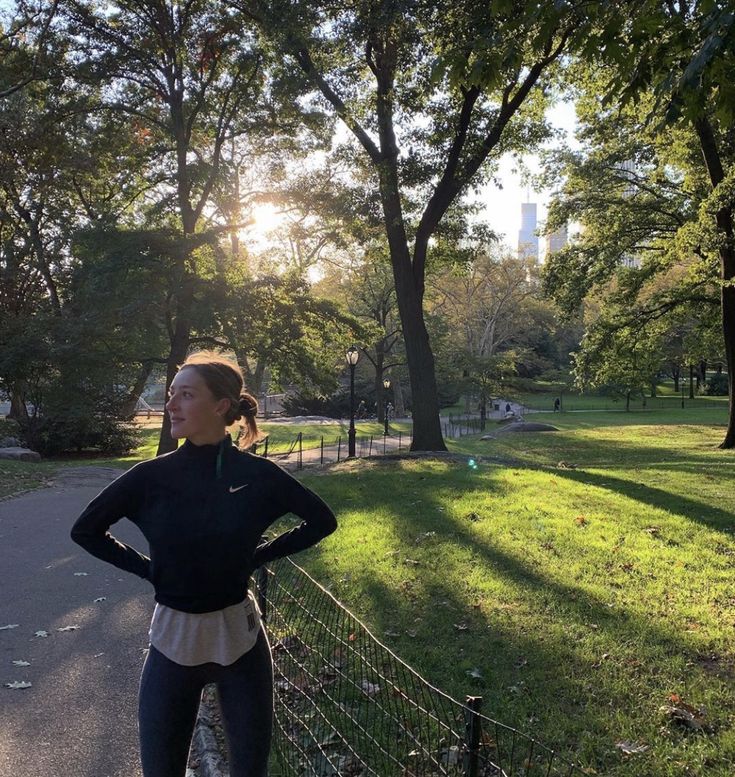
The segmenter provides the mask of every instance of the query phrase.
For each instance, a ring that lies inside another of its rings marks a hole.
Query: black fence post
[[[322,434],[321,438],[320,447],[320,464],[324,464],[324,437]]]
[[[269,436],[266,436],[265,441],[263,456],[265,458],[269,457],[268,456]]]
[[[298,436],[298,447],[297,468],[300,470],[303,466],[303,454],[302,437],[303,433],[299,431]]]
[[[383,451],[383,455],[385,455],[386,451],[386,443],[387,437],[384,433],[383,437],[384,437]]]
[[[368,457],[371,457],[372,455],[373,439],[373,435],[371,435],[369,441],[369,450]]]
[[[399,429],[398,436],[398,449],[399,453],[401,451],[402,439],[402,434],[400,430]]]
[[[341,447],[341,435],[340,437],[339,435],[338,440],[337,463],[338,462],[340,461]]]
[[[262,565],[257,572],[257,602],[262,616],[262,620],[266,622],[267,616],[267,599],[268,577],[268,569],[266,565]]]
[[[481,738],[481,719],[479,714],[482,703],[482,697],[474,696],[467,696],[465,701],[466,707],[464,711],[466,736],[465,743],[465,751],[463,763],[463,777],[478,777],[479,771],[479,749]]]

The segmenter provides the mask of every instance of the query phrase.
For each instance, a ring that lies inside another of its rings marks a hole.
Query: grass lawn
[[[340,530],[298,559],[381,638],[431,682],[461,700],[467,693],[483,696],[485,713],[577,758],[592,773],[646,777],[690,775],[732,777],[735,754],[735,452],[716,449],[724,433],[725,412],[694,410],[681,413],[652,412],[548,415],[561,432],[514,435],[488,441],[468,437],[450,444],[453,451],[477,457],[478,465],[434,460],[403,460],[345,463],[303,479],[336,508]],[[665,707],[703,708],[698,732],[674,722]],[[626,756],[617,745],[620,741],[649,747],[644,753]],[[473,680],[467,672],[479,668],[483,679]]]

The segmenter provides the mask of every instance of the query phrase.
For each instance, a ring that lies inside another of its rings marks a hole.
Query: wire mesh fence
[[[274,747],[284,777],[557,777],[583,774],[578,768],[535,739],[480,713],[481,697],[468,697],[463,704],[432,686],[381,642],[323,587],[287,557],[257,571],[256,591],[273,652],[276,705]]]

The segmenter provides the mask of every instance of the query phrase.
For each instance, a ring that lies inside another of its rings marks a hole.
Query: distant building
[[[547,258],[565,247],[568,242],[568,233],[567,226],[564,225],[553,232],[546,235],[545,238],[545,255]]]
[[[539,240],[536,233],[537,225],[537,203],[521,203],[521,226],[518,237],[518,257],[522,259],[527,259],[537,264],[539,260]]]
[[[627,198],[635,196],[637,190],[635,184],[637,173],[635,161],[631,159],[625,161],[617,166],[621,179],[629,181],[623,192],[623,196]],[[626,253],[621,258],[621,264],[626,267],[638,269],[641,267],[641,258],[637,256]]]

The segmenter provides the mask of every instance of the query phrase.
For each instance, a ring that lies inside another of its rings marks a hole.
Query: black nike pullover
[[[324,501],[272,461],[237,449],[228,434],[219,444],[197,446],[187,440],[176,451],[137,464],[110,484],[88,504],[71,529],[71,538],[96,557],[152,582],[156,601],[178,610],[195,613],[215,611],[240,602],[247,596],[248,579],[257,566],[311,547],[337,528],[336,518]],[[114,538],[107,529],[124,516],[137,525],[149,543],[150,558]],[[259,543],[265,530],[280,517],[290,512],[303,520],[299,525],[268,542]]]

